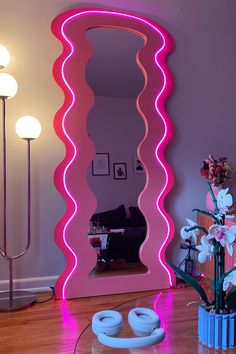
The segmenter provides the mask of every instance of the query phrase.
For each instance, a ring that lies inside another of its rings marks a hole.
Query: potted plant
[[[201,298],[198,313],[198,331],[199,341],[209,347],[214,347],[217,349],[233,349],[236,345],[236,266],[226,271],[225,268],[225,252],[228,252],[231,257],[233,254],[233,244],[236,238],[236,226],[229,227],[225,225],[225,216],[233,202],[232,197],[228,192],[228,188],[220,190],[217,195],[214,194],[211,182],[207,180],[209,191],[211,195],[214,206],[214,212],[207,211],[199,209],[193,209],[193,211],[207,215],[213,219],[213,225],[207,230],[187,217],[188,226],[184,226],[180,231],[181,237],[185,240],[192,239],[198,252],[198,262],[203,263],[214,258],[214,277],[211,281],[212,293],[212,299],[209,299],[207,293],[199,283],[195,279],[173,264],[171,264],[172,269],[187,283],[193,287],[199,294]],[[200,244],[197,244],[198,236],[201,231]]]

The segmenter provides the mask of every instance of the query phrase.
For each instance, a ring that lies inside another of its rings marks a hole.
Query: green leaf
[[[211,304],[208,300],[206,293],[203,288],[199,285],[197,281],[186,273],[176,266],[174,264],[170,263],[170,267],[179,275],[183,278],[184,281],[195,289],[199,294],[201,298],[205,303],[208,306],[212,305]]]
[[[213,279],[211,279],[210,282],[212,290],[212,294],[216,293],[215,292],[215,280]]]
[[[215,223],[219,225],[220,223],[218,219],[217,219],[213,213],[205,211],[200,209],[195,208],[191,211],[195,211],[205,215],[207,215],[213,219]]]
[[[226,296],[225,301],[228,307],[236,306],[236,287],[234,286]]]
[[[207,236],[208,232],[204,227],[197,225],[194,226],[189,228],[185,228],[185,231],[190,232],[188,231],[198,230],[202,230]]]
[[[207,181],[208,187],[211,194],[212,198],[215,208],[215,211],[218,215],[219,211],[219,210],[216,197],[214,193],[211,185],[209,181]]]

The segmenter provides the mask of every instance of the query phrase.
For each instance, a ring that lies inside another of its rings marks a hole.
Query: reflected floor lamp
[[[16,255],[10,255],[8,249],[7,243],[8,239],[7,228],[7,170],[6,147],[6,100],[14,97],[17,92],[17,84],[15,79],[10,74],[4,73],[0,73],[0,98],[2,102],[2,156],[3,200],[2,233],[2,241],[3,245],[0,249],[0,253],[8,263],[9,271],[9,276],[8,280],[9,286],[9,291],[0,292],[0,311],[12,311],[21,309],[27,307],[35,301],[36,295],[27,291],[15,291],[13,285],[13,262],[23,256],[28,251],[31,240],[31,188],[30,145],[31,141],[39,136],[41,132],[41,126],[37,119],[31,116],[25,116],[19,119],[16,124],[16,131],[19,137],[23,139],[27,142],[27,242],[24,250]],[[0,70],[6,67],[9,60],[9,54],[5,47],[0,45]]]

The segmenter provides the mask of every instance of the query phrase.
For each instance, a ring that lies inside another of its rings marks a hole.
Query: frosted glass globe
[[[30,116],[23,116],[25,117],[21,117],[16,123],[15,129],[18,136],[23,139],[34,139],[38,138],[41,132],[41,125],[39,121],[34,117]]]
[[[17,92],[18,88],[17,82],[16,81],[13,76],[7,73],[0,73],[0,97],[9,98],[11,98],[15,96]]]
[[[8,50],[4,46],[0,44],[0,70],[5,68],[8,64],[10,60],[10,56]]]

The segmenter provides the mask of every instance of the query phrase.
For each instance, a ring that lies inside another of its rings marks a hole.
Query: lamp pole
[[[3,159],[3,167],[2,165],[3,173],[3,251],[5,256],[7,253],[7,246],[6,241],[7,243],[6,236],[6,228],[7,224],[6,219],[6,98],[2,96],[2,139]]]
[[[3,129],[2,136],[3,158],[3,249],[0,248],[0,252],[3,257],[8,261],[9,269],[9,291],[5,291],[0,293],[0,311],[12,311],[21,309],[26,307],[33,303],[36,299],[36,295],[30,292],[26,291],[14,291],[13,280],[13,261],[23,256],[28,250],[30,245],[31,237],[31,164],[30,147],[30,143],[33,138],[22,137],[27,143],[27,243],[23,251],[17,255],[11,256],[9,255],[7,241],[7,175],[6,152],[6,107],[5,96],[2,100],[2,104],[3,108],[2,113],[2,125]]]
[[[8,263],[9,275],[8,279],[9,283],[9,291],[0,292],[0,311],[14,311],[26,307],[31,304],[36,300],[36,295],[30,292],[24,291],[14,291],[13,280],[13,264],[15,260],[23,256],[29,249],[31,238],[31,168],[30,164],[31,160],[30,153],[30,142],[39,136],[41,131],[41,126],[37,119],[31,116],[26,116],[19,119],[16,124],[16,131],[19,137],[27,141],[27,242],[25,247],[22,252],[13,256],[9,254],[7,223],[7,155],[6,151],[7,147],[6,138],[6,99],[14,97],[17,92],[17,83],[13,76],[7,73],[0,73],[0,99],[2,102],[2,176],[3,180],[2,184],[3,192],[3,198],[2,202],[3,206],[3,213],[2,217],[3,247],[0,247],[0,255],[2,255]],[[6,48],[0,45],[0,70],[5,68],[9,61],[9,53]]]

